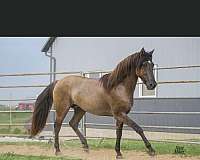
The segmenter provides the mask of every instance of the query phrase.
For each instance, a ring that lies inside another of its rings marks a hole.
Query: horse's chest
[[[128,94],[126,90],[123,86],[118,86],[120,87],[117,87],[115,91],[113,93],[110,100],[111,101],[111,105],[114,110],[119,110],[123,112],[127,112],[126,113],[130,111],[133,104],[133,95]]]
[[[121,86],[119,86],[112,92],[111,96],[114,102],[115,101],[118,103],[129,103],[130,101],[130,96],[127,91],[125,87],[120,85]]]

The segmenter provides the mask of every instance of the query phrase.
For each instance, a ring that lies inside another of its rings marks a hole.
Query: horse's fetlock
[[[59,148],[59,144],[55,143],[54,146],[56,149]]]
[[[120,151],[120,147],[116,146],[115,149],[116,152]]]
[[[148,149],[152,148],[150,143],[146,144],[146,146]]]
[[[78,128],[78,124],[75,123],[71,121],[70,120],[69,125],[73,128]]]

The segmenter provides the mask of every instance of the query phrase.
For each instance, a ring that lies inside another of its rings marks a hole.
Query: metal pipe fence
[[[0,74],[0,77],[5,77],[34,76],[38,76],[56,74],[54,75],[61,74],[67,74],[65,75],[74,74],[79,74],[84,77],[85,77],[86,74],[99,73],[108,73],[111,71],[92,71],[84,72],[80,71],[78,72],[59,72],[39,73],[26,73],[6,74]],[[135,114],[140,115],[138,114],[153,115],[200,115],[200,112],[149,112],[139,111],[141,112],[131,111],[130,114]],[[86,129],[88,125],[99,126],[110,126],[114,127],[114,125],[112,124],[106,124],[88,123],[87,124],[86,119],[85,115],[81,121],[80,127],[82,132],[86,137]],[[191,83],[200,83],[200,80],[180,80],[178,81],[160,81],[156,82],[160,85],[165,84],[175,84],[186,83],[184,84]],[[162,70],[179,69],[196,68],[200,68],[200,65],[192,65],[190,66],[182,66],[164,67],[160,67],[154,68],[157,70]],[[199,130],[200,132],[200,127],[186,127],[166,126],[145,126],[144,124],[143,128],[163,128],[172,129],[176,128],[181,129],[190,129]],[[41,87],[45,87],[48,85],[17,85],[13,86],[0,86],[1,89],[16,88],[33,88],[38,87],[43,88]],[[12,123],[11,121],[8,123],[0,123],[0,126],[18,126],[31,125],[31,123]],[[27,101],[34,101],[37,99],[35,98],[23,98],[21,99],[0,99],[0,101]],[[15,111],[12,110],[8,111],[0,111],[0,115],[2,113],[10,113],[12,116],[12,113],[32,113],[32,111]],[[55,120],[55,110],[51,110],[52,113],[53,111],[53,120]],[[53,122],[47,122],[46,125],[53,125]],[[70,113],[74,111],[70,109]],[[136,83],[139,84],[143,84],[141,81],[140,83]],[[65,125],[69,123],[63,123]]]
[[[82,72],[84,71],[67,72],[48,72],[32,73],[21,73],[5,74],[0,74],[0,77],[8,77],[15,76],[13,77],[20,76],[38,76],[43,75],[58,74],[80,74],[78,73],[82,74],[95,73],[108,73],[112,71],[110,70],[106,71],[88,71]],[[179,66],[165,67],[161,67],[153,68],[156,70],[163,70],[178,69],[196,68],[200,68],[200,65],[188,65],[186,66]]]
[[[0,86],[1,89],[14,88],[40,88],[47,87],[47,85],[17,85],[15,86]],[[179,80],[181,81],[159,81],[156,83],[160,85],[161,84],[174,84],[189,83],[200,83],[200,80],[187,80],[183,81]],[[142,82],[138,82],[137,84],[144,84]]]

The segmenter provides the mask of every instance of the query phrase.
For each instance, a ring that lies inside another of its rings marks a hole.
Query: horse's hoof
[[[152,148],[150,148],[148,152],[149,155],[151,156],[155,156],[156,153],[154,149]]]
[[[117,154],[116,159],[123,159],[122,155],[118,155]]]
[[[89,148],[87,147],[83,147],[84,152],[89,153]]]
[[[57,156],[61,155],[61,151],[56,151],[55,154]]]

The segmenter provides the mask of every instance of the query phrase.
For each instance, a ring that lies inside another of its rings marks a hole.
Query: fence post
[[[84,136],[85,138],[86,136],[86,129],[85,118],[86,120],[85,116],[86,115],[84,115],[81,120],[81,131]]]
[[[52,137],[54,140],[55,134],[54,130],[55,131],[54,129],[54,125],[56,118],[55,114],[55,110],[51,110],[52,114],[53,113],[52,117],[53,121],[52,124],[53,122],[52,127]]]
[[[81,129],[82,133],[84,136],[85,138],[86,136],[86,114],[82,117],[81,122]],[[80,72],[82,77],[85,77],[85,74],[82,72]]]

